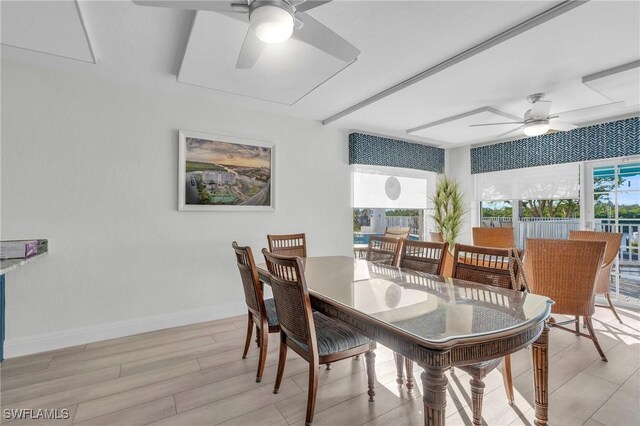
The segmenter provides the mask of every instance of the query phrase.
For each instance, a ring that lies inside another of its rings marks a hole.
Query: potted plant
[[[461,191],[458,182],[444,176],[437,181],[435,193],[431,199],[433,204],[434,212],[432,216],[435,226],[435,231],[439,233],[443,242],[449,243],[449,249],[445,256],[443,275],[451,277],[453,265],[453,255],[463,224],[463,218],[466,211],[464,204],[464,196]]]

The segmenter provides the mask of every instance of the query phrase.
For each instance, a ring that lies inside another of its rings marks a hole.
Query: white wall
[[[470,171],[470,147],[459,147],[461,148],[447,149],[445,152],[445,174],[449,177],[458,181],[465,198],[468,210],[464,217],[463,228],[458,242],[466,244],[472,244],[471,228],[477,226],[479,221],[479,203],[474,200],[475,196],[474,178]]]
[[[347,134],[312,122],[241,109],[214,102],[215,91],[210,96],[182,97],[112,84],[89,75],[77,76],[2,62],[2,92],[1,225],[2,239],[25,238],[49,238],[50,255],[7,275],[7,328],[6,357],[179,324],[245,313],[239,277],[230,246],[233,240],[252,246],[259,260],[259,250],[266,245],[266,233],[307,232],[309,255],[351,254],[350,172],[347,163]],[[177,212],[177,129],[233,135],[276,143],[276,190],[277,210],[273,212]]]

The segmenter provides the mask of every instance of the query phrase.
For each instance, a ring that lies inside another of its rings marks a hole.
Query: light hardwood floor
[[[17,408],[66,408],[71,418],[54,421],[0,420],[13,426],[25,424],[153,425],[303,425],[307,383],[307,364],[291,351],[279,394],[272,393],[277,357],[277,335],[270,336],[267,364],[262,383],[255,383],[257,349],[253,344],[247,360],[241,359],[246,323],[243,316],[105,341],[7,360],[0,365],[2,410]],[[640,312],[620,309],[625,325],[619,325],[609,310],[597,309],[595,324],[600,342],[610,361],[602,363],[591,341],[560,330],[551,329],[550,358],[550,420],[552,425],[640,425]],[[331,371],[322,368],[314,425],[423,425],[420,380],[412,396],[395,384],[395,368],[391,351],[379,346],[376,362],[378,384],[375,403],[368,402],[364,361],[347,360],[334,364]],[[533,396],[530,351],[524,350],[511,357],[517,399],[513,406],[507,403],[499,370],[492,372],[486,379],[484,418],[488,425],[533,424]],[[471,424],[469,377],[457,369],[449,378],[448,425]]]

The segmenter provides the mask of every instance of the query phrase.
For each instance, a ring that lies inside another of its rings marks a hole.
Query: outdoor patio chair
[[[386,227],[384,236],[389,237],[407,239],[409,236],[410,231],[410,227]]]

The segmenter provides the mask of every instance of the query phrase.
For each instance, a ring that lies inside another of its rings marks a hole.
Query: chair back
[[[247,307],[250,312],[259,319],[266,318],[266,311],[264,305],[262,286],[260,283],[251,248],[247,246],[242,248],[234,240],[232,247],[236,256],[237,266],[239,270],[243,287]]]
[[[384,236],[386,237],[390,237],[406,239],[409,237],[410,229],[410,227],[386,227]]]
[[[317,356],[317,347],[314,322],[310,300],[304,272],[303,260],[299,257],[282,256],[271,253],[263,248],[263,253],[270,276],[270,281],[281,331],[296,342],[300,348]],[[307,345],[305,349],[302,345]]]
[[[457,244],[455,247],[453,271],[452,277],[468,281],[504,288],[520,290],[520,288],[514,288],[513,279],[517,277],[519,272],[517,263],[514,257],[510,255],[510,249],[485,247]]]
[[[473,245],[477,246],[499,248],[513,248],[516,246],[513,228],[509,227],[492,228],[482,227],[472,227]]]
[[[622,240],[622,233],[601,232],[589,231],[576,231],[569,231],[569,240],[606,241],[606,247],[602,266],[597,280],[596,289],[596,294],[605,294],[610,292],[611,278],[611,270],[614,262],[618,255]]]
[[[400,267],[431,274],[441,275],[445,257],[448,247],[448,243],[418,241],[404,240],[401,248],[399,262]]]
[[[270,253],[286,256],[294,256],[307,258],[306,239],[305,233],[300,233],[298,234],[271,235],[267,235]]]
[[[602,262],[606,245],[605,241],[591,241],[540,239],[526,239],[526,254],[524,260],[524,267],[531,292],[545,296],[555,301],[551,312],[575,316],[591,316],[594,311],[595,284]]]
[[[569,240],[606,241],[606,247],[602,266],[605,267],[613,263],[617,257],[620,249],[623,233],[602,232],[578,230],[569,231]]]
[[[369,242],[366,260],[377,262],[393,266],[396,266],[403,240],[392,237],[387,237],[371,236]]]

